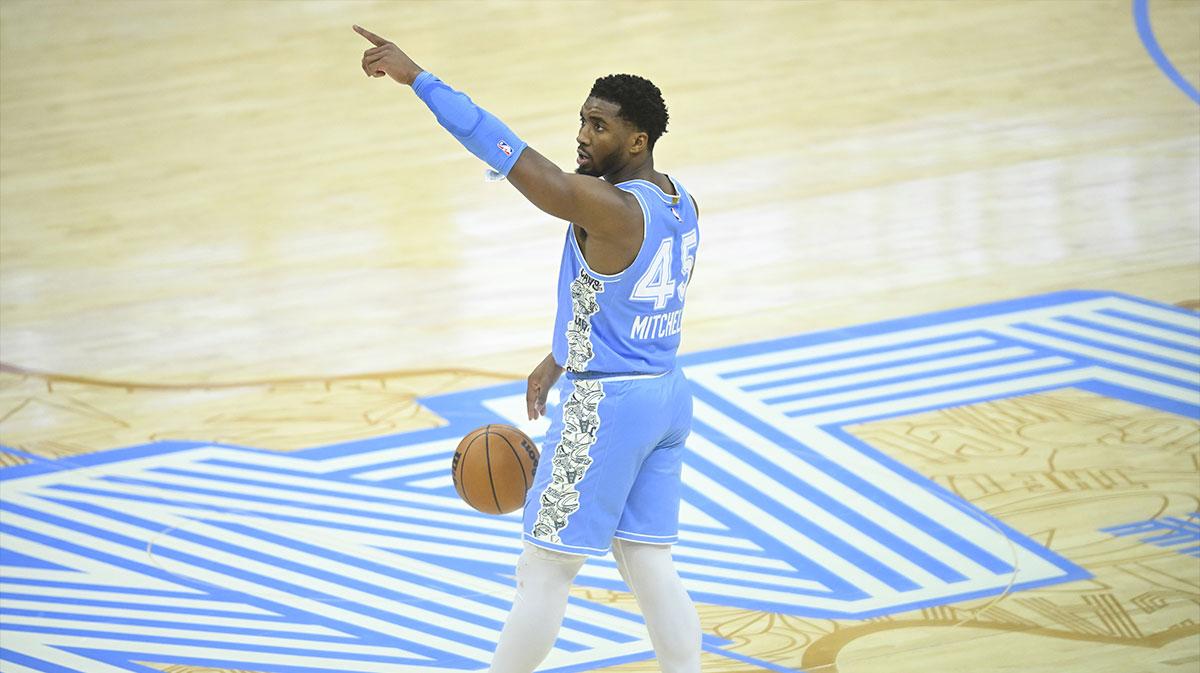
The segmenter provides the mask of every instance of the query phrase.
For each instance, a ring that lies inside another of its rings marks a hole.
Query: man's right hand
[[[535,420],[546,413],[546,403],[549,390],[553,387],[564,371],[554,360],[553,354],[549,354],[533,371],[528,378],[526,395],[528,416],[529,420]]]
[[[423,70],[418,65],[393,43],[355,24],[352,29],[376,46],[365,51],[362,61],[363,71],[370,77],[380,77],[386,75],[400,83],[411,86],[417,77]]]

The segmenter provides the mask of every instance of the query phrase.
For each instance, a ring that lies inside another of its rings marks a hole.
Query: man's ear
[[[648,135],[644,132],[637,132],[631,137],[630,148],[631,154],[637,154],[647,150],[648,148]]]

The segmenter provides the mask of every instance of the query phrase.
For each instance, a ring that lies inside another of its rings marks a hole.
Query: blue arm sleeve
[[[414,92],[432,111],[440,124],[473,154],[485,162],[500,175],[506,176],[527,145],[496,117],[474,104],[468,96],[451,88],[427,71],[423,71],[417,77],[412,86]]]

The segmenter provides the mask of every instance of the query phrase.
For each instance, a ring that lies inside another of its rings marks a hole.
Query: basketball
[[[453,457],[451,471],[455,487],[462,500],[478,511],[489,514],[506,514],[521,508],[532,483],[540,453],[533,441],[517,428],[503,424],[490,424],[476,429],[466,435],[459,443]]]

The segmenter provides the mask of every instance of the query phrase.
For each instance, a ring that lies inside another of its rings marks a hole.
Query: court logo
[[[547,429],[525,420],[524,382],[424,399],[448,426],[288,454],[184,442],[165,442],[74,458],[70,464],[42,461],[0,470],[0,529],[3,533],[0,661],[17,670],[146,671],[141,662],[279,672],[420,672],[485,669],[513,596],[513,570],[520,550],[521,516],[486,516],[461,504],[446,468],[462,435],[485,422],[511,422],[538,440]],[[853,436],[845,428],[874,420],[1069,387],[1199,418],[1194,386],[1200,369],[1200,320],[1194,314],[1117,295],[1064,293],[695,354],[680,359],[695,392],[695,419],[685,466],[677,567],[697,602],[814,618],[861,619],[1088,578],[1087,572]],[[543,670],[580,672],[654,656],[640,617],[608,606],[572,599],[559,643]],[[1191,550],[1194,521],[1140,523],[1112,534],[1164,536]],[[612,559],[589,559],[576,581],[586,587],[625,590]],[[729,642],[706,635],[704,649],[722,654]]]

